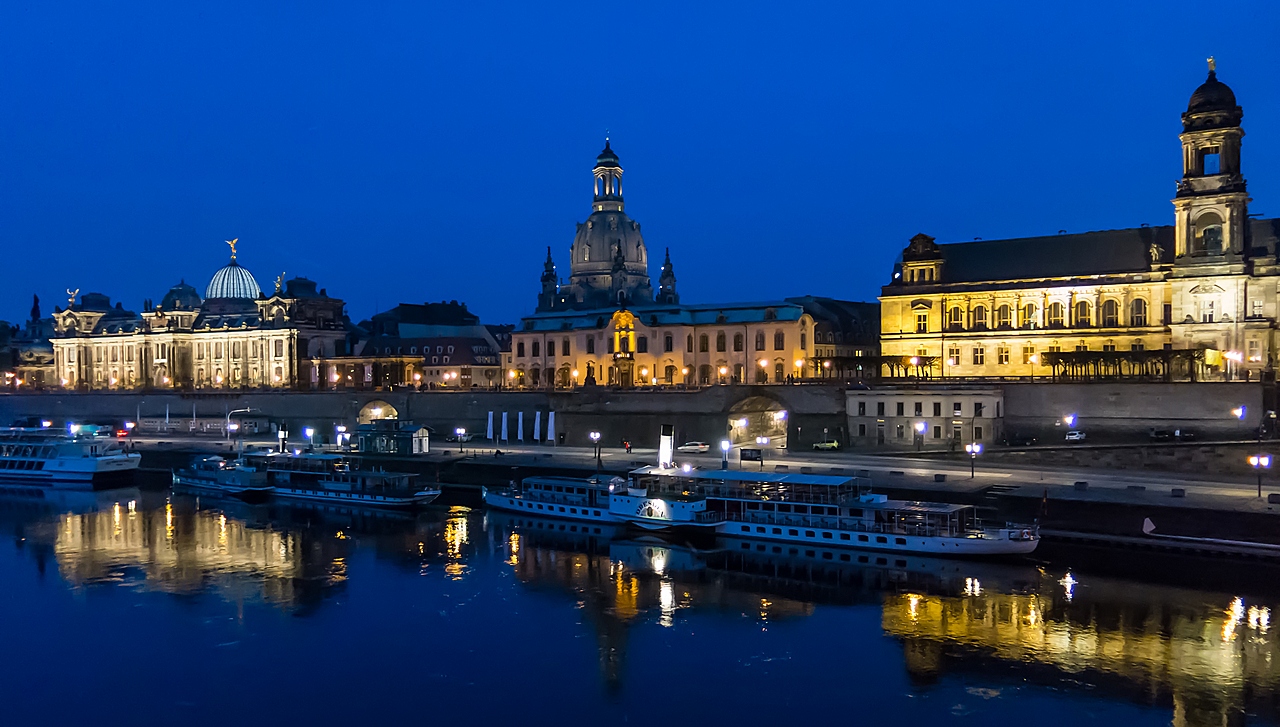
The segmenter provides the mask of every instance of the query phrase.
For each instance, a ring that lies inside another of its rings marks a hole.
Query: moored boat
[[[437,499],[442,491],[438,487],[418,486],[416,474],[360,468],[361,461],[356,458],[337,454],[307,452],[303,453],[272,453],[247,455],[246,459],[251,465],[265,469],[274,496],[280,499],[331,503],[346,506],[401,509],[425,506]]]
[[[60,429],[32,428],[0,428],[0,487],[5,483],[86,489],[102,489],[132,485],[141,460],[141,454],[125,452],[117,441],[101,437],[73,435]]]
[[[483,488],[482,493],[485,504],[490,508],[545,517],[604,523],[615,523],[619,520],[610,513],[610,496],[614,485],[625,485],[625,480],[617,477],[594,477],[585,479],[535,476],[524,478],[520,484],[504,488]]]
[[[631,472],[628,488],[646,492],[647,498],[677,505],[699,497],[706,503],[707,519],[716,521],[716,533],[725,536],[896,552],[974,557],[1025,554],[1034,551],[1040,540],[1037,526],[1029,525],[990,526],[981,522],[973,505],[896,500],[869,491],[869,482],[839,476],[647,467]]]
[[[176,488],[230,496],[250,502],[263,502],[271,496],[273,489],[264,470],[247,465],[243,460],[227,461],[218,455],[203,455],[195,458],[187,468],[176,470],[173,474],[173,483]]]

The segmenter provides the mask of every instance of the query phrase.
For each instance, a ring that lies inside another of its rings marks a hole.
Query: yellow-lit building
[[[1194,92],[1182,120],[1183,177],[1178,181],[1172,225],[1016,239],[940,244],[924,233],[913,236],[881,297],[881,349],[885,358],[898,357],[903,364],[887,374],[950,378],[1048,376],[1064,365],[1092,366],[1097,374],[1158,376],[1201,375],[1255,379],[1272,371],[1277,345],[1278,280],[1277,253],[1280,219],[1249,219],[1246,182],[1241,173],[1242,111],[1229,87],[1217,80],[1211,59],[1208,79]],[[1171,363],[1174,358],[1188,363],[1181,375]]]
[[[127,310],[101,293],[86,293],[77,300],[74,290],[66,308],[54,310],[53,363],[58,386],[76,390],[310,388],[318,385],[317,369],[306,362],[344,352],[347,332],[344,301],[329,296],[304,277],[277,281],[274,293],[266,296],[248,270],[237,264],[233,246],[230,263],[215,273],[202,298],[193,287],[182,282],[170,289],[159,305],[145,304],[142,314]]]

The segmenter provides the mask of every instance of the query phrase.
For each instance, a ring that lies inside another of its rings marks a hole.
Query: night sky
[[[988,4],[979,11],[953,1],[901,3],[504,3],[54,3],[12,0],[0,5],[0,231],[6,275],[0,289],[0,319],[24,320],[35,292],[48,311],[66,302],[65,288],[104,292],[136,310],[183,278],[201,290],[229,255],[223,240],[240,237],[240,260],[266,289],[279,272],[309,277],[346,302],[354,321],[401,302],[461,299],[488,322],[512,322],[533,310],[546,247],[551,246],[564,277],[575,225],[589,214],[592,165],[608,129],[625,170],[626,211],[641,224],[657,273],[663,249],[670,247],[684,302],[760,300],[807,294],[873,300],[908,238],[920,231],[950,242],[1171,223],[1174,181],[1180,174],[1179,117],[1212,56],[1246,112],[1243,170],[1255,199],[1250,211],[1280,217],[1279,2],[1101,2]]]

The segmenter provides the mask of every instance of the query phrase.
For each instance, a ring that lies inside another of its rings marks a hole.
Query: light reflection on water
[[[476,588],[447,612],[450,628],[466,630],[497,659],[510,644],[484,642],[489,623],[467,610],[504,613],[545,607],[544,620],[562,608],[574,609],[595,644],[595,679],[605,687],[602,705],[628,694],[632,654],[664,643],[676,662],[695,656],[708,638],[723,644],[811,624],[844,630],[841,621],[872,608],[879,614],[875,635],[897,645],[896,664],[878,663],[875,669],[905,675],[907,692],[925,696],[950,687],[984,702],[1013,698],[1029,685],[1093,704],[1098,700],[1150,709],[1165,724],[1230,724],[1246,712],[1273,721],[1277,696],[1276,636],[1268,597],[1138,582],[1081,570],[870,555],[859,565],[856,551],[796,552],[768,543],[730,541],[693,547],[594,527],[507,517],[456,506],[413,517],[197,503],[160,496],[114,500],[102,492],[93,503],[72,508],[34,509],[0,505],[1,522],[22,533],[22,546],[48,550],[65,585],[78,593],[112,586],[184,597],[211,594],[235,605],[256,602],[295,615],[326,613],[324,604],[373,579],[419,578],[444,597],[460,586]],[[823,665],[811,659],[743,657],[741,665],[767,664],[768,670],[840,669],[842,652]],[[341,618],[373,618],[377,613],[342,611]]]

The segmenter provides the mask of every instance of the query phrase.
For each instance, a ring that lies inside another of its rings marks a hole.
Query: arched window
[[[1074,310],[1075,316],[1075,326],[1080,327],[1086,327],[1091,325],[1091,308],[1088,301],[1081,300],[1076,302]]]
[[[783,362],[776,362],[774,368],[774,377],[775,383],[781,383],[785,377],[785,368]]]
[[[1143,327],[1148,325],[1148,307],[1147,302],[1143,299],[1134,299],[1130,305],[1130,326]]]
[[[712,380],[713,368],[708,364],[702,364],[699,369],[699,384],[706,386],[711,384]]]
[[[981,305],[977,305],[972,310],[972,324],[974,329],[985,329],[987,326],[987,309]]]
[[[1038,327],[1037,308],[1034,303],[1027,303],[1022,306],[1021,313],[1021,327],[1027,329],[1033,329]]]
[[[538,386],[540,383],[540,379],[541,373],[540,369],[535,367],[530,372],[530,378],[532,386]]]
[[[996,327],[1003,329],[1012,328],[1012,307],[1007,304],[1002,304],[996,308]]]
[[[1101,325],[1104,327],[1117,327],[1120,325],[1119,318],[1119,305],[1117,301],[1113,299],[1108,299],[1103,302],[1101,310]]]
[[[1047,325],[1052,328],[1062,328],[1064,325],[1065,307],[1063,303],[1055,301],[1049,304],[1046,309],[1046,317]]]
[[[739,333],[735,333],[733,341],[733,349],[735,352],[739,352],[743,351],[744,343],[743,334]]]
[[[784,350],[785,346],[785,335],[783,331],[777,331],[774,335],[774,350]]]
[[[726,334],[722,331],[717,333],[716,338],[716,352],[726,352]]]
[[[963,328],[964,320],[963,310],[958,306],[953,306],[948,313],[948,324],[949,328],[957,330]]]
[[[755,338],[755,350],[760,351],[765,350],[765,335],[763,331],[757,331]]]
[[[705,334],[701,334],[699,337],[699,351],[705,353],[709,351],[709,337]]]
[[[692,353],[694,352],[694,338],[692,334],[687,334],[687,352]]]
[[[1210,211],[1201,215],[1195,222],[1195,238],[1193,242],[1193,253],[1209,255],[1220,255],[1224,252],[1223,243],[1223,227],[1222,219],[1215,213]]]
[[[668,333],[664,335],[664,352],[673,352],[673,348],[674,344],[672,335]]]

